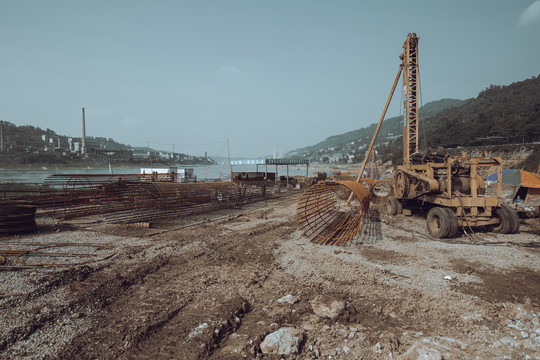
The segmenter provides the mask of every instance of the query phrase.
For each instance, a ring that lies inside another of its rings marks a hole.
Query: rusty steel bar
[[[318,244],[339,245],[345,244],[354,238],[360,231],[363,219],[368,210],[370,202],[370,194],[368,188],[355,181],[325,181],[314,185],[304,192],[298,203],[296,217],[299,229],[305,237]]]
[[[7,200],[0,200],[0,234],[23,233],[34,231],[37,227],[35,221],[36,207],[27,201]]]
[[[125,198],[122,202],[128,207],[119,211],[105,213],[106,222],[118,223],[139,222],[170,218],[226,208],[230,208],[239,205],[241,201],[241,189],[235,184],[231,182],[201,183],[168,183],[155,182],[147,183],[129,184],[123,194]]]
[[[111,223],[129,223],[151,221],[162,219],[168,219],[227,208],[231,208],[253,202],[264,200],[267,196],[265,187],[255,186],[239,186],[231,182],[195,183],[149,182],[135,182],[122,181],[102,184],[98,188],[82,190],[73,190],[65,194],[66,200],[63,210],[59,215],[65,219],[69,219],[93,215],[102,214],[105,221]]]
[[[208,183],[181,183],[166,181],[155,181],[139,174],[104,175],[98,174],[56,174],[46,179],[45,185],[38,189],[28,189],[32,192],[22,192],[18,189],[13,189],[9,201],[19,198],[27,199],[30,204],[40,209],[47,209],[48,214],[57,218],[70,219],[100,214],[104,221],[114,223],[125,223],[144,222],[190,215],[219,209],[236,207],[273,197],[278,197],[280,193],[267,192],[266,184],[240,185],[230,182],[219,181]]]
[[[110,258],[117,254],[118,250],[110,245],[105,244],[85,243],[46,243],[34,248],[18,249],[0,249],[0,255],[12,258],[10,262],[1,256],[5,260],[0,263],[0,271],[5,270],[36,269],[57,266],[65,266],[82,265],[94,261],[102,261]],[[31,258],[29,257],[42,258],[56,257],[59,258],[89,258],[91,259],[70,262],[44,263],[43,262],[35,263],[27,261],[23,261],[23,258]],[[45,252],[39,251],[44,249],[65,248],[73,248],[75,247],[90,247],[95,249],[96,253],[53,252]],[[0,244],[4,246],[17,246],[21,245],[20,243]],[[107,254],[103,254],[102,250],[112,250]],[[23,244],[27,246],[32,244]],[[12,263],[17,265],[12,265]]]

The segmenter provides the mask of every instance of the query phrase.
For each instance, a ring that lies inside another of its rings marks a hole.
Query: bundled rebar
[[[21,233],[30,232],[36,229],[36,224],[35,219],[36,207],[27,202],[11,200],[2,200],[0,203],[0,234]]]
[[[18,199],[27,199],[32,206],[46,210],[49,215],[64,219],[71,219],[101,214],[104,221],[112,223],[132,223],[174,218],[227,208],[231,208],[277,196],[266,190],[266,183],[244,185],[240,186],[234,183],[219,181],[208,183],[182,183],[166,181],[155,181],[146,176],[137,174],[106,175],[96,174],[55,174],[46,179],[45,185],[37,189],[11,192],[10,201]],[[5,214],[13,218],[12,209]]]
[[[150,183],[132,183],[106,187],[106,192],[115,200],[111,202],[112,207],[109,211],[104,212],[105,220],[112,223],[125,223],[147,221],[185,216],[225,208],[231,208],[240,204],[242,198],[240,189],[236,184],[229,182],[201,183],[178,183],[152,182]]]
[[[122,178],[99,184],[95,182],[90,185],[64,188],[64,195],[55,198],[53,202],[59,206],[55,213],[56,216],[69,219],[101,214],[105,222],[114,223],[130,223],[152,221],[160,219],[168,219],[196,214],[226,208],[230,208],[265,199],[266,195],[264,187],[252,186],[239,186],[231,182],[194,183],[152,182],[141,180],[133,181]]]

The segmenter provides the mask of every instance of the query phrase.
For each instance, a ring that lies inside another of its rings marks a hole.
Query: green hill
[[[191,156],[186,154],[152,149],[147,147],[135,147],[119,143],[110,138],[89,136],[85,137],[86,149],[86,155],[81,154],[81,138],[58,135],[55,131],[48,129],[44,130],[30,125],[19,126],[3,120],[0,124],[0,166],[7,167],[16,167],[22,165],[46,165],[87,166],[102,166],[112,162],[118,165],[123,165],[137,166],[141,163],[147,164],[149,160],[149,153],[151,153],[154,164],[173,165],[211,164],[213,161],[204,157]]]
[[[426,104],[419,111],[419,146],[421,150],[428,148],[434,149],[464,147],[480,147],[489,145],[535,143],[540,142],[540,75],[505,86],[492,85],[483,91],[475,98],[466,100],[444,99]],[[320,143],[288,152],[288,156],[304,157],[315,161],[360,162],[375,131],[376,122],[368,127],[329,137]],[[391,160],[395,163],[400,163],[402,155],[402,116],[384,119],[377,141],[378,158],[384,161]]]
[[[492,85],[480,93],[476,98],[470,99],[458,108],[445,110],[425,121],[427,147],[441,147],[448,148],[460,146],[473,146],[495,144],[530,143],[540,141],[540,74],[539,76],[505,86]]]
[[[295,156],[308,157],[314,160],[317,160],[322,157],[329,156],[337,152],[352,154],[361,153],[361,149],[368,146],[373,136],[377,124],[373,122],[370,126],[338,135],[331,136],[319,143],[314,145],[294,150],[288,153],[287,156]],[[402,134],[402,116],[397,116],[386,119],[382,123],[377,142],[379,144],[395,140]],[[422,119],[430,117],[446,109],[453,108],[462,105],[465,101],[454,99],[441,99],[443,100],[434,101],[426,104],[419,109],[420,118]]]

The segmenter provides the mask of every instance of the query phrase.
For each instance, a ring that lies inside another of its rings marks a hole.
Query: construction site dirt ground
[[[37,216],[38,233],[0,238],[3,249],[36,249],[49,254],[59,250],[73,257],[20,257],[26,263],[79,263],[70,265],[0,272],[0,357],[6,359],[76,358],[81,359],[240,359],[244,358],[353,359],[471,359],[538,359],[540,355],[540,243],[538,219],[522,220],[520,234],[502,235],[485,230],[451,239],[434,239],[429,236],[422,215],[390,217],[376,206],[372,206],[358,238],[346,246],[325,246],[312,244],[296,230],[295,214],[299,191],[289,196],[250,205],[175,221],[160,222],[150,229],[79,221],[60,224],[44,216]],[[270,355],[261,353],[261,343],[267,335],[284,327],[296,328],[301,339],[298,354]],[[313,305],[322,301],[337,308],[337,315],[330,318],[317,316]],[[6,258],[14,265],[18,259]]]

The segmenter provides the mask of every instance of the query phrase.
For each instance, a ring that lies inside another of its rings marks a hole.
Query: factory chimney
[[[85,138],[86,134],[85,133],[85,110],[86,109],[82,108],[82,136],[81,153],[82,155],[86,154],[86,143]]]
[[[0,151],[4,151],[4,147],[3,132],[3,121],[0,121]]]

